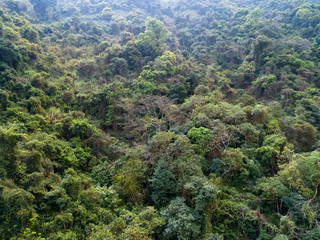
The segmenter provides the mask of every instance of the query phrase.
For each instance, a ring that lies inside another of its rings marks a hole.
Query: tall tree
[[[148,18],[148,20],[146,24],[146,29],[144,33],[139,34],[137,42],[137,45],[139,49],[143,56],[147,56],[152,58],[150,59],[154,59],[158,56],[162,55],[166,47],[165,41],[167,40],[168,36],[168,31],[164,24],[160,21],[154,18]]]

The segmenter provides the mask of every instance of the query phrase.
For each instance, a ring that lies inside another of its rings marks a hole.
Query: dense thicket
[[[320,25],[320,6],[318,1],[241,0],[138,0],[3,0],[0,4],[0,239],[90,239],[167,240],[276,239],[320,239],[319,215],[320,155]]]

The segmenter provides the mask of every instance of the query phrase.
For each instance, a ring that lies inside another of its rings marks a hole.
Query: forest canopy
[[[1,0],[0,5],[0,238],[11,240],[63,240],[78,239],[103,240],[211,240],[252,239],[269,240],[320,240],[320,197],[318,192],[320,184],[320,3],[316,0],[195,0]]]

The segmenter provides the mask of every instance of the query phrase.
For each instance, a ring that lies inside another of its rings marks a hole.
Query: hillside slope
[[[0,6],[0,239],[110,239],[147,240],[166,239],[171,240],[220,239],[320,239],[319,219],[320,149],[319,134],[320,124],[320,5],[316,1],[244,0],[204,0],[198,1],[176,0],[120,0],[3,0]]]

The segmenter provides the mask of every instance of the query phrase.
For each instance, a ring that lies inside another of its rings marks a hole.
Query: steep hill
[[[318,1],[242,0],[204,0],[198,1],[176,0],[2,0],[0,7],[0,239],[90,239],[145,240],[282,239],[300,239],[307,240],[320,238],[319,218],[320,152],[320,6]]]

